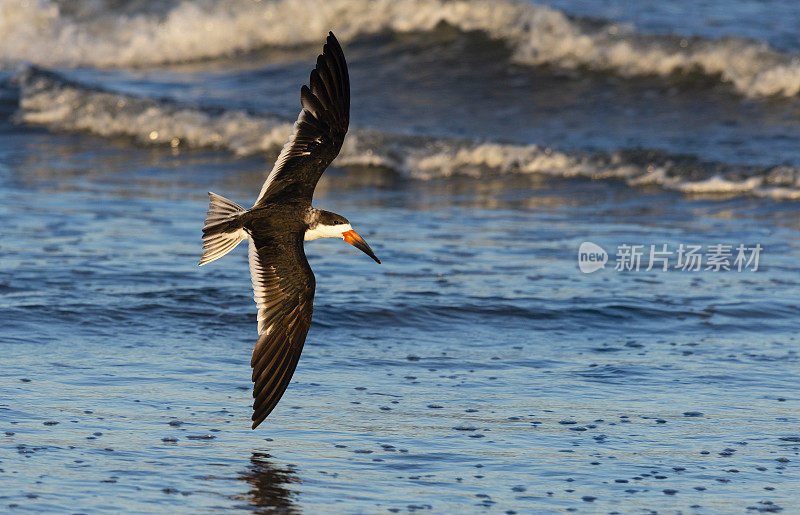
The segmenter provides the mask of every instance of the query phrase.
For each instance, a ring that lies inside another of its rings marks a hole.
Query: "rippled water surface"
[[[148,511],[274,507],[312,511],[411,509],[590,510],[687,509],[694,505],[726,513],[744,507],[792,506],[796,502],[798,441],[797,271],[798,221],[795,206],[759,200],[685,199],[670,193],[635,191],[621,185],[567,181],[544,184],[531,179],[402,182],[374,171],[333,171],[321,185],[316,204],[347,214],[385,262],[379,267],[335,240],[306,244],[318,281],[315,318],[296,377],[276,411],[258,431],[249,431],[249,354],[255,338],[255,318],[244,251],[197,269],[199,231],[206,206],[204,186],[246,200],[261,182],[260,160],[234,160],[212,153],[172,154],[77,136],[50,135],[36,130],[16,136],[21,145],[2,150],[2,308],[3,314],[2,501],[6,506],[38,511],[55,509]],[[612,249],[622,243],[760,242],[765,248],[760,270],[751,273],[601,272],[586,276],[576,269],[576,246],[587,239]]]
[[[552,0],[547,8],[529,3],[425,0],[332,0],[309,10],[291,1],[119,2],[118,0],[0,4],[0,145],[0,512],[197,512],[246,510],[318,513],[405,511],[531,513],[698,513],[797,512],[800,501],[800,352],[798,333],[800,282],[800,181],[797,8],[772,2],[640,3]],[[315,205],[345,215],[383,261],[380,266],[341,241],[310,241],[305,247],[317,278],[314,319],[294,379],[277,408],[256,431],[251,431],[250,355],[257,333],[245,249],[198,269],[208,190],[249,206],[299,110],[298,93],[329,27],[341,37],[353,73],[352,128],[341,157],[317,187]],[[645,271],[649,245],[761,245],[758,271]],[[588,240],[610,252],[606,269],[585,275],[577,267],[578,247]],[[614,271],[619,245],[644,245],[642,271]]]

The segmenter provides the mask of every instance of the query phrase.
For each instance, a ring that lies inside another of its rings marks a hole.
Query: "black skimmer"
[[[301,110],[291,135],[262,187],[258,198],[252,208],[247,209],[221,196],[209,192],[210,205],[203,229],[203,253],[200,266],[224,256],[243,240],[249,240],[249,264],[255,301],[258,308],[258,336],[251,358],[254,403],[253,430],[259,425],[275,407],[288,385],[297,364],[312,318],[315,278],[304,252],[304,241],[330,237],[342,238],[380,263],[368,244],[353,229],[346,217],[312,207],[313,192],[320,177],[340,151],[349,125],[350,90],[348,69],[341,46],[331,31],[309,79],[310,86],[301,87]]]

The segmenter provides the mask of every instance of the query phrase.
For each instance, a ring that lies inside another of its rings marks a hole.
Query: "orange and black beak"
[[[364,239],[353,230],[350,230],[343,233],[342,234],[344,241],[352,245],[362,251],[369,256],[378,263],[380,264],[381,262],[376,256]]]

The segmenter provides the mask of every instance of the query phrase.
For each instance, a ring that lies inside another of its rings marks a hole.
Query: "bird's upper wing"
[[[318,57],[316,67],[310,74],[309,86],[301,86],[301,103],[303,108],[299,115],[290,138],[283,148],[272,170],[263,185],[255,206],[265,205],[272,196],[280,192],[282,196],[299,198],[310,204],[314,189],[320,177],[340,151],[349,125],[350,89],[348,69],[342,49],[332,32],[328,36],[322,54]]]
[[[289,384],[302,350],[312,318],[315,278],[304,253],[302,235],[288,235],[265,238],[252,233],[249,243],[249,262],[255,300],[258,306],[258,327],[259,337],[252,354],[254,411],[252,418],[254,429],[266,418],[276,405]]]

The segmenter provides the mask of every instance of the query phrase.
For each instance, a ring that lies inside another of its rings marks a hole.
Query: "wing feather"
[[[249,261],[255,301],[258,308],[258,327],[259,337],[254,348],[251,361],[254,399],[253,430],[272,412],[288,386],[300,356],[311,321],[315,283],[314,277],[303,250],[302,235],[286,235],[285,239],[265,238],[253,233],[249,241]]]
[[[348,70],[344,54],[333,33],[329,33],[322,54],[318,57],[316,67],[310,74],[309,85],[301,87],[301,99],[302,109],[294,125],[292,134],[282,150],[262,187],[254,207],[266,205],[274,195],[280,193],[282,198],[293,197],[310,204],[314,189],[321,175],[339,153],[349,126],[350,96],[350,86]]]

